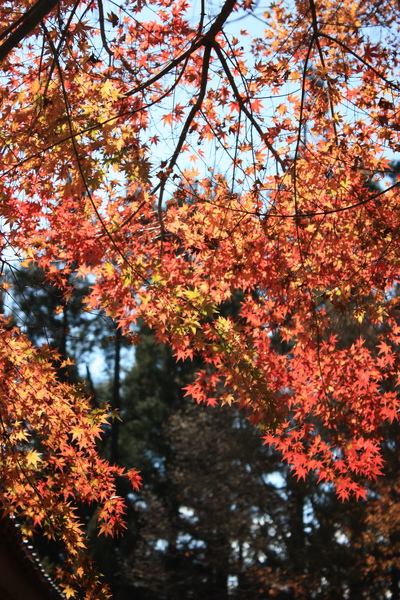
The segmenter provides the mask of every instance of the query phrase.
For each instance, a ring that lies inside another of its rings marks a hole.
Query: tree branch
[[[4,37],[10,31],[17,27],[0,46],[0,62],[4,60],[8,55],[26,36],[30,34],[43,19],[56,7],[60,0],[39,0],[21,16],[16,22],[12,24],[0,35],[0,39]]]
[[[192,107],[186,120],[173,155],[169,162],[165,177],[161,181],[159,185],[153,191],[154,194],[160,188],[160,192],[158,202],[158,215],[161,231],[161,239],[163,242],[164,236],[164,231],[162,217],[162,204],[165,185],[168,177],[175,165],[186,138],[189,129],[196,114],[201,108],[207,89],[208,74],[211,52],[211,48],[208,44],[205,48],[203,60],[203,67],[201,76],[200,91],[196,101]]]
[[[147,88],[167,74],[198,49],[212,43],[217,35],[221,30],[224,24],[234,9],[237,0],[226,0],[220,12],[208,31],[204,36],[193,42],[189,49],[174,59],[159,72],[135,88],[126,93],[125,96],[129,97]]]
[[[255,119],[252,113],[245,104],[236,85],[234,77],[229,68],[229,66],[218,43],[214,42],[213,46],[220,61],[230,84],[237,102],[240,108],[246,115],[252,124],[275,159],[284,171],[286,170],[285,166],[280,156],[270,142],[266,139],[263,131],[259,124]]]

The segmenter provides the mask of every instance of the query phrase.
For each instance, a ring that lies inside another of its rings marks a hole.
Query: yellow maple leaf
[[[40,454],[35,450],[30,450],[26,455],[26,460],[28,465],[31,466],[31,465],[35,468],[36,468],[38,464],[42,462],[42,459]]]

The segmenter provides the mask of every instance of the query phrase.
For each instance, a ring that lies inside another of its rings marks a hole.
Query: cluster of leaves
[[[128,494],[128,530],[122,539],[93,540],[96,556],[117,600],[124,600],[134,596],[141,600],[227,600],[259,600],[269,596],[282,600],[306,600],[349,597],[382,600],[389,595],[396,599],[399,589],[398,447],[399,423],[387,427],[382,445],[385,476],[374,482],[367,482],[369,500],[341,502],[331,485],[320,483],[312,476],[301,482],[270,448],[261,445],[257,431],[234,406],[200,407],[180,391],[191,378],[197,367],[195,360],[174,364],[169,348],[154,344],[154,339],[143,326],[134,365],[123,383],[123,419],[119,433],[120,464],[136,464],[141,470],[145,484],[138,494]],[[348,336],[348,329],[343,328],[340,335]]]
[[[61,540],[66,556],[64,573],[59,573],[65,583],[70,579],[87,587],[87,597],[98,597],[100,584],[95,577],[89,586],[87,558],[82,551],[86,549],[85,537],[76,514],[76,503],[98,503],[98,518],[100,530],[106,534],[122,532],[123,528],[124,504],[115,491],[114,477],[124,475],[124,470],[117,466],[112,466],[98,456],[96,442],[108,420],[104,410],[93,409],[84,393],[78,387],[57,381],[57,372],[53,365],[54,353],[44,347],[39,350],[34,349],[28,339],[19,332],[18,328],[3,320],[1,326],[1,342],[0,346],[1,374],[1,499],[3,508],[13,516],[23,517],[22,532],[30,537],[38,525],[48,538]],[[140,481],[137,472],[126,473],[134,485],[138,486]],[[65,584],[66,596],[72,595],[73,588]]]
[[[0,9],[0,55],[3,71],[0,83],[2,122],[0,213],[3,223],[1,250],[5,262],[11,249],[28,262],[36,261],[67,303],[80,276],[91,276],[87,308],[101,308],[128,334],[140,317],[157,333],[158,341],[170,343],[178,359],[198,356],[205,367],[186,391],[198,401],[240,404],[265,433],[265,441],[281,450],[300,478],[315,470],[321,480],[333,482],[342,498],[365,495],[359,476],[376,477],[381,471],[380,445],[382,424],[398,415],[398,305],[393,299],[399,270],[399,209],[397,184],[387,185],[384,177],[390,155],[400,150],[398,114],[398,9],[391,0],[315,4],[313,0],[271,4],[260,17],[251,1],[226,0],[217,13],[202,1],[196,18],[186,1],[152,0],[148,3],[129,0],[109,10],[102,1],[4,2]],[[265,32],[250,38],[248,57],[244,48],[245,30],[238,38],[228,33],[235,16],[261,19]],[[50,486],[49,472],[56,468],[49,458],[27,453],[23,467],[43,473]],[[337,337],[337,319],[344,315],[359,337],[347,345]],[[30,361],[30,349],[14,330],[15,360]],[[239,292],[242,303],[236,316],[224,317],[220,307]],[[183,169],[187,151],[205,161],[205,172]],[[6,389],[21,382],[14,366],[5,365],[2,380]],[[84,416],[67,424],[77,432],[75,457],[85,437]],[[162,138],[170,148],[155,169],[149,162]],[[213,156],[223,151],[227,164],[225,177],[213,173]],[[65,401],[63,387],[53,387],[54,403],[62,418]],[[48,382],[47,363],[36,360],[38,381]],[[76,472],[70,469],[65,494],[75,489]],[[42,444],[51,439],[51,428],[42,426]],[[38,407],[48,407],[35,386]],[[276,337],[286,344],[287,351],[277,350]],[[366,184],[381,179],[380,191]],[[27,481],[17,494],[22,498],[29,486]],[[286,100],[278,106],[273,99],[280,95]],[[27,414],[14,419],[24,425]],[[114,471],[104,466],[106,479]],[[374,331],[374,344],[365,340]]]

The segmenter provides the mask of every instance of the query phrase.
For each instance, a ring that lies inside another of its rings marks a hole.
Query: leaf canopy
[[[237,402],[265,434],[265,441],[280,449],[299,477],[316,470],[322,480],[334,483],[341,498],[365,494],[359,477],[376,477],[381,471],[381,425],[398,417],[398,347],[400,336],[397,296],[399,261],[399,209],[397,180],[389,180],[390,162],[400,150],[398,8],[393,1],[275,2],[263,8],[248,1],[227,0],[218,7],[163,0],[117,2],[4,2],[0,8],[1,109],[2,117],[0,181],[3,263],[9,262],[10,252],[40,266],[68,302],[80,277],[89,276],[92,285],[86,301],[88,310],[102,308],[128,334],[141,318],[157,333],[158,341],[171,343],[178,360],[198,356],[204,366],[186,393],[209,404]],[[108,533],[121,511],[121,505],[106,498],[118,469],[99,461],[93,446],[105,417],[92,412],[80,392],[57,383],[49,361],[4,321],[2,345],[2,493],[5,505],[44,525],[46,518],[65,520],[62,537],[73,555],[71,539],[81,540],[70,499],[102,500],[103,531]],[[238,313],[224,318],[220,308],[240,295]],[[39,451],[29,446],[32,431],[41,438]],[[56,499],[62,492],[66,503],[62,511]],[[195,155],[197,171],[187,167]]]

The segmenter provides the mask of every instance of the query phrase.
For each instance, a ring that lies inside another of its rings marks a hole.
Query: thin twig
[[[255,119],[253,115],[244,102],[236,85],[235,79],[230,70],[221,48],[217,42],[214,42],[213,47],[214,48],[226,74],[234,94],[236,100],[240,108],[246,115],[256,130],[271,153],[284,171],[286,170],[284,163],[278,153],[266,137],[260,125]]]
[[[180,152],[183,146],[190,127],[197,112],[201,109],[207,88],[208,74],[211,51],[211,46],[207,45],[204,50],[203,63],[200,85],[200,91],[196,101],[192,107],[186,120],[181,133],[173,155],[170,160],[165,175],[153,191],[154,194],[159,188],[160,192],[158,202],[158,215],[161,231],[161,242],[162,244],[165,236],[162,217],[162,203],[166,182],[177,161]]]

